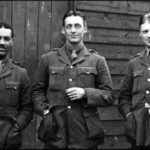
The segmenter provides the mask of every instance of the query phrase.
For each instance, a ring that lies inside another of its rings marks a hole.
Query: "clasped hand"
[[[77,87],[73,87],[68,89],[67,88],[66,93],[70,99],[70,100],[74,101],[72,100],[77,100],[83,98],[83,97],[85,94],[85,90],[83,88]]]

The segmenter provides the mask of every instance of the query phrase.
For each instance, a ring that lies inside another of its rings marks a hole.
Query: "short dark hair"
[[[149,12],[145,14],[140,17],[139,23],[139,27],[146,22],[147,19],[150,23],[150,12]]]
[[[13,39],[14,35],[14,31],[11,25],[7,23],[3,22],[0,22],[0,28],[4,27],[4,28],[12,30],[11,31],[11,36]]]
[[[68,11],[64,14],[63,19],[62,25],[65,26],[65,19],[70,16],[80,16],[83,20],[85,24],[86,22],[86,18],[84,14],[83,15],[80,11],[76,11],[70,10]]]

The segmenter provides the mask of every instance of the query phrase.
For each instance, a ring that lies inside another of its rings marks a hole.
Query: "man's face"
[[[62,30],[62,33],[66,36],[66,40],[71,43],[74,44],[74,43],[78,43],[82,41],[83,41],[84,35],[87,31],[87,29],[85,25],[82,17],[78,16],[70,16],[65,19],[65,24]]]
[[[150,47],[150,22],[148,21],[145,22],[145,23],[141,25],[140,31],[140,35],[144,43],[147,47]]]
[[[12,48],[13,43],[11,35],[11,30],[9,29],[7,29],[3,27],[1,28],[0,29],[0,56],[5,56],[9,53],[11,46]]]

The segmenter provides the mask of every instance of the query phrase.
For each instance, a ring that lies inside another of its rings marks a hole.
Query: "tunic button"
[[[149,94],[150,93],[147,89],[146,94]]]
[[[67,106],[68,109],[71,109],[71,106]]]
[[[69,79],[69,82],[72,82],[72,79]]]
[[[147,81],[150,82],[150,78],[148,78]]]
[[[150,70],[150,67],[148,67],[148,70]]]

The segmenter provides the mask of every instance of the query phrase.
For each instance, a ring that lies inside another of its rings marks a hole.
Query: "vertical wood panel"
[[[64,40],[64,39],[61,33],[62,19],[62,18],[64,14],[68,9],[69,4],[68,3],[67,1],[52,1],[52,27],[51,46],[52,48],[56,47],[60,47],[63,44]]]
[[[20,62],[23,66],[24,64],[24,39],[25,41],[24,36],[25,38],[24,34],[25,28],[24,30],[25,24],[25,1],[15,1],[11,4],[13,4],[12,17],[12,23],[15,35],[14,38],[14,44],[12,52],[12,57],[15,61]]]
[[[26,4],[26,26],[25,30],[26,28],[25,34],[26,32],[25,39],[25,65],[29,72],[29,74],[31,78],[32,79],[34,75],[36,69],[37,63],[37,41],[38,37],[37,39],[38,33],[37,35],[38,27],[38,3],[40,2],[36,1],[27,1]]]
[[[12,12],[11,7],[11,1],[0,1],[0,22],[4,22],[3,21],[8,23],[11,24],[11,10]]]
[[[50,50],[51,46],[50,44],[51,32],[51,17],[52,19],[51,10],[51,1],[40,1],[39,4],[39,21],[38,36],[38,56],[42,56],[40,55]]]
[[[26,9],[25,20],[25,66],[27,69],[31,80],[31,82],[34,75],[36,69],[37,61],[37,51],[38,27],[38,1],[26,1],[26,6],[25,4]],[[23,148],[35,148],[35,134],[36,136],[35,116],[33,120],[30,124],[26,130],[25,135],[27,135],[28,139],[24,139]],[[25,142],[26,140],[27,144]]]

